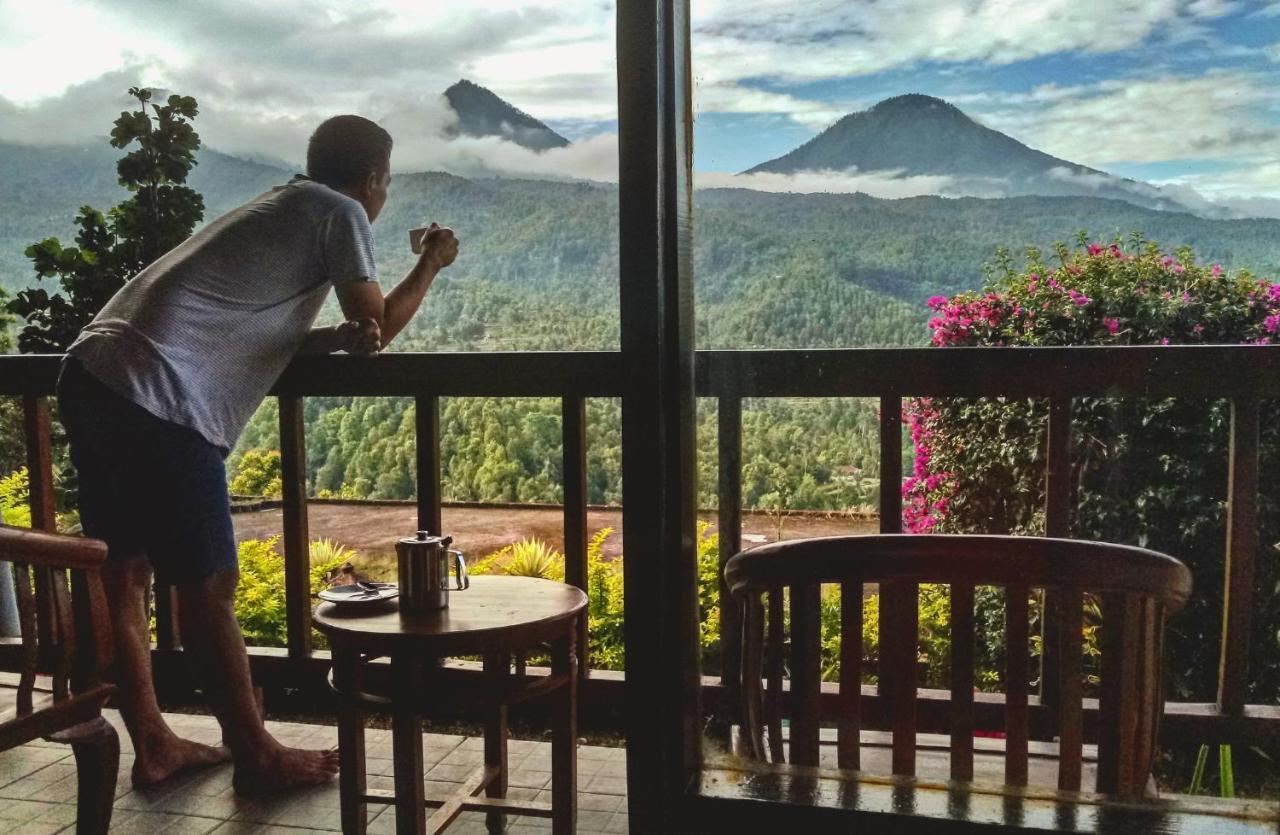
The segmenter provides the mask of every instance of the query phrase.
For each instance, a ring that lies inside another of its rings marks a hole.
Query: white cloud
[[[1210,71],[1194,77],[1164,76],[1146,79],[1116,79],[1089,86],[1036,88],[1029,96],[993,99],[990,108],[975,102],[975,113],[985,124],[1009,134],[1035,148],[1072,161],[1102,168],[1117,162],[1140,163],[1218,158],[1237,159],[1263,154],[1280,155],[1280,95],[1271,79],[1244,72]]]
[[[851,110],[850,106],[833,107],[832,103],[802,99],[788,94],[768,91],[729,82],[698,84],[694,90],[694,104],[696,113],[775,113],[790,116],[793,121],[816,130],[823,130]]]
[[[891,199],[943,194],[950,196],[999,196],[1000,183],[962,184],[947,176],[902,176],[896,171],[880,171],[861,173],[851,169],[847,171],[804,171],[791,174],[764,172],[748,174],[734,174],[710,172],[695,172],[695,184],[696,188],[738,188],[769,192],[804,193],[863,193],[876,197]]]
[[[1173,193],[1194,195],[1212,206],[1222,207],[1238,217],[1280,217],[1280,161],[1274,158],[1246,161],[1228,170],[1211,173],[1190,174],[1168,179],[1160,183],[1162,190]]]
[[[693,5],[695,62],[700,75],[711,82],[730,81],[766,76],[801,81],[864,75],[927,61],[948,63],[978,61],[999,65],[1066,52],[1105,53],[1129,49],[1153,36],[1162,36],[1172,20],[1193,19],[1188,0],[1041,0],[1037,2],[1010,2],[1006,0],[972,0],[963,4],[933,0],[898,0],[892,3],[852,2],[845,0],[704,0]],[[1204,0],[1199,0],[1201,13],[1208,10]]]

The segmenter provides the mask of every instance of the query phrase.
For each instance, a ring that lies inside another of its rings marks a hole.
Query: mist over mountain
[[[743,173],[794,173],[805,171],[891,172],[898,177],[926,176],[947,178],[940,193],[994,197],[1037,195],[1044,196],[1083,196],[1116,199],[1157,210],[1192,210],[1206,216],[1222,216],[1225,210],[1204,205],[1190,206],[1153,185],[1116,176],[1039,151],[1003,133],[984,126],[944,100],[916,93],[887,98],[868,110],[848,114],[819,135],[781,157],[762,163]]]
[[[694,258],[700,347],[837,347],[921,343],[929,295],[982,287],[982,267],[1002,245],[1017,254],[1030,245],[1045,249],[1084,230],[1103,241],[1139,231],[1169,249],[1189,244],[1200,259],[1271,276],[1280,271],[1280,219],[1210,220],[1184,212],[1154,211],[1123,201],[1083,197],[1028,196],[997,199],[921,197],[893,200],[858,194],[790,194],[737,189],[697,190]],[[404,231],[436,220],[453,227],[464,242],[464,255],[433,287],[430,300],[397,347],[425,350],[617,348],[618,189],[611,184],[452,175],[430,172],[397,174],[375,230],[379,271],[388,287],[413,263]],[[24,247],[53,234],[72,242],[74,213],[84,203],[105,210],[127,196],[116,182],[115,164],[120,152],[101,142],[82,147],[37,147],[0,143],[0,228],[0,285],[11,290],[33,285],[35,279]],[[202,149],[190,181],[205,197],[207,221],[291,177],[294,172]]]
[[[568,146],[570,142],[537,119],[512,105],[489,90],[463,78],[448,88],[443,94],[458,117],[457,125],[451,125],[448,131],[451,136],[462,135],[476,137],[494,136],[506,139],[531,150],[545,150]]]

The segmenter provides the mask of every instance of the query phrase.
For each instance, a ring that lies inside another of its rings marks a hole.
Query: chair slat
[[[974,733],[974,617],[975,590],[973,586],[953,584],[950,589],[951,653],[951,705],[951,776],[953,780],[971,781],[973,777]]]
[[[36,606],[31,583],[31,572],[28,565],[14,562],[13,567],[22,644],[22,665],[17,693],[16,707],[18,714],[23,715],[31,712],[33,707],[33,695],[37,671],[39,663],[36,618]]]
[[[889,697],[893,745],[892,758],[894,775],[914,776],[916,767],[917,693],[916,672],[919,642],[918,609],[918,584],[901,581],[881,585],[881,693]]]
[[[742,717],[743,741],[747,756],[763,761],[765,753],[763,738],[764,718],[761,714],[762,696],[763,659],[765,651],[764,634],[764,608],[758,593],[746,597],[742,606],[743,628],[742,651],[742,692],[743,698]]]
[[[1083,731],[1083,694],[1082,667],[1083,599],[1080,589],[1062,589],[1058,595],[1057,618],[1057,633],[1059,637],[1059,681],[1058,685],[1059,753],[1058,788],[1065,791],[1078,791],[1081,787]]]
[[[56,699],[65,699],[69,693],[69,685],[72,663],[76,650],[76,637],[73,619],[73,612],[69,593],[67,571],[59,569],[49,569],[51,609],[50,616],[55,622],[54,633],[57,637],[56,645],[51,648],[50,655],[53,662],[50,670],[53,680],[53,692]]]
[[[1162,708],[1162,700],[1159,696],[1161,686],[1158,636],[1162,630],[1158,623],[1157,603],[1146,598],[1138,602],[1137,611],[1139,620],[1135,650],[1138,668],[1134,677],[1136,698],[1137,718],[1135,723],[1134,752],[1127,781],[1128,785],[1137,788],[1146,778],[1154,759],[1158,713]]]
[[[839,699],[840,709],[837,742],[838,768],[855,770],[861,767],[860,761],[862,646],[864,607],[863,602],[863,583],[855,581],[843,584],[841,588],[841,633]]]
[[[1100,688],[1097,791],[1106,794],[1122,794],[1131,792],[1130,779],[1133,773],[1134,744],[1138,715],[1135,670],[1139,618],[1134,596],[1125,594],[1107,594],[1102,599],[1102,679]]]
[[[820,699],[821,677],[821,587],[816,584],[790,588],[792,665],[791,670],[791,696],[792,708],[790,728],[790,762],[797,765],[815,766],[819,764]]]
[[[782,684],[784,640],[784,595],[781,587],[772,587],[768,595],[768,631],[767,648],[765,656],[767,689],[765,696],[765,708],[769,750],[772,761],[776,763],[785,762],[782,734]]]
[[[1028,640],[1028,587],[1015,585],[1006,588],[1006,679],[1005,683],[1006,713],[1006,744],[1005,781],[1008,785],[1025,786],[1027,782],[1028,762],[1028,732],[1029,728],[1028,695],[1029,659]]]

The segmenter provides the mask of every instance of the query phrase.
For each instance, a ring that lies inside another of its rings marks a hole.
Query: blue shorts
[[[69,440],[72,462],[77,472],[81,524],[85,534],[106,541],[109,560],[146,556],[159,583],[177,585],[197,581],[238,566],[225,469],[226,451],[193,430],[159,418],[105,386],[71,356],[65,362],[57,387],[59,412]]]

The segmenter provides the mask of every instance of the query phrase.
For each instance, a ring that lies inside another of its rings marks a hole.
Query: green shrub
[[[1186,562],[1193,572],[1194,592],[1185,610],[1171,622],[1167,661],[1175,700],[1210,701],[1215,696],[1224,569],[1229,403],[1207,398],[1122,399],[1089,397],[1073,400],[1071,477],[1075,492],[1070,531],[1074,537],[1139,545],[1168,553]],[[1002,255],[984,292],[931,298],[933,341],[938,346],[1207,344],[1218,343],[1272,344],[1280,340],[1280,284],[1197,262],[1189,248],[1170,256],[1136,237],[1130,244],[1059,246],[1053,260],[1032,249],[1020,270]],[[915,447],[914,472],[904,485],[904,523],[909,531],[1043,533],[1046,409],[1044,400],[937,398],[910,402],[906,415]],[[1280,537],[1280,499],[1269,476],[1280,470],[1280,422],[1264,418],[1275,413],[1275,403],[1263,403],[1260,454],[1259,536],[1249,665],[1251,701],[1271,704],[1280,698],[1280,565],[1274,544]],[[1096,633],[1097,612],[1092,600],[1085,614]]]
[[[240,579],[235,598],[235,609],[247,644],[256,646],[283,647],[287,645],[287,623],[285,603],[285,577],[283,557],[277,549],[279,536],[263,540],[245,540],[238,545]],[[311,593],[315,594],[326,586],[326,576],[353,556],[355,552],[325,539],[311,543],[309,576]],[[318,637],[317,646],[324,646],[323,639]]]
[[[279,498],[282,494],[282,478],[281,453],[276,450],[266,450],[250,449],[243,454],[237,464],[235,473],[229,485],[229,491],[232,495],[243,496],[257,496],[271,498]]]
[[[31,527],[31,515],[29,503],[29,488],[28,471],[25,466],[0,479],[0,522],[17,527]]]

